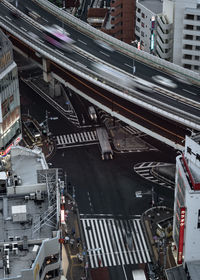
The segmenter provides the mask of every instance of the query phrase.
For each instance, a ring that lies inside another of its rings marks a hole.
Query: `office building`
[[[173,47],[173,63],[177,64],[191,70],[200,72],[200,0],[174,0],[174,26]]]
[[[17,66],[13,59],[13,55],[12,44],[4,34],[4,33],[0,31],[0,93],[1,99],[0,97],[1,103],[0,118],[0,151],[1,155],[5,155],[9,152],[11,147],[16,144],[21,140],[21,128],[20,105],[19,86],[18,81]]]
[[[32,150],[20,146],[16,146],[11,149],[10,156],[6,158],[5,169],[0,172],[0,176],[1,188],[5,188],[6,192],[0,198],[0,206],[1,210],[0,215],[0,252],[1,256],[0,261],[0,279],[25,280],[34,280],[51,279],[56,280],[60,279],[61,271],[61,247],[59,242],[60,236],[59,224],[60,214],[60,188],[61,184],[58,178],[58,169],[49,169],[44,156],[40,149],[36,148]]]
[[[144,0],[136,0],[136,21],[135,32],[138,48],[147,52],[174,63],[185,68],[195,71],[199,71],[200,69],[200,4],[199,0],[165,0],[161,1],[157,0],[150,1]]]
[[[196,280],[200,279],[200,252],[199,248],[200,240],[200,172],[200,133],[191,137],[186,136],[185,149],[183,153],[176,158],[176,182],[174,204],[173,238],[177,249],[177,261],[178,267],[167,271],[168,277],[167,279],[180,279],[178,278],[174,278],[178,270],[180,275],[184,273],[186,278],[180,278],[181,279],[189,279]]]

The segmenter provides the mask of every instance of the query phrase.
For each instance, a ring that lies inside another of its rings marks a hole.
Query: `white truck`
[[[108,134],[105,128],[101,127],[97,127],[99,128],[96,128],[97,135],[99,142],[100,145],[102,158],[103,160],[106,159],[106,160],[114,158],[113,157],[113,153],[109,140]]]

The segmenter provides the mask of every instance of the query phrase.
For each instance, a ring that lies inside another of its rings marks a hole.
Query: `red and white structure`
[[[189,262],[200,261],[200,252],[199,248],[200,240],[200,133],[190,138],[186,136],[185,149],[184,153],[176,158],[176,185],[175,190],[174,211],[173,237],[177,248],[177,263],[184,265]]]

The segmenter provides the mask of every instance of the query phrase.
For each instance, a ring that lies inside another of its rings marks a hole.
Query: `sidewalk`
[[[169,208],[162,206],[154,207],[149,209],[144,213],[142,215],[141,220],[148,244],[149,250],[152,257],[153,262],[154,272],[159,276],[159,280],[164,279],[164,270],[172,267],[177,266],[176,265],[172,250],[172,236],[173,210]]]
[[[63,253],[64,257],[63,262],[63,273],[67,280],[76,280],[87,279],[87,271],[86,267],[87,259],[86,251],[84,249],[84,242],[83,235],[81,231],[79,214],[77,206],[75,202],[72,198],[70,194],[65,194],[65,205],[66,221],[66,225],[62,225],[62,238],[65,239],[65,243],[63,244],[63,248],[65,253]],[[65,261],[67,257],[67,262]]]

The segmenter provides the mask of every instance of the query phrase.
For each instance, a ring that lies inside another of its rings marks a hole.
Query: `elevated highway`
[[[41,6],[37,6],[35,2],[46,3],[42,0],[32,1],[23,1],[23,5],[18,7],[21,11],[19,10],[20,18],[12,18],[9,11],[16,9],[6,1],[2,0],[0,4],[1,8],[0,27],[9,35],[11,40],[16,48],[37,62],[43,68],[44,80],[52,82],[56,79],[96,105],[116,117],[171,146],[178,149],[183,149],[185,135],[190,133],[188,128],[195,130],[200,130],[199,98],[198,75],[185,69],[182,76],[176,72],[176,78],[170,77],[171,82],[176,85],[176,88],[170,88],[154,82],[153,77],[165,74],[138,61],[133,61],[132,57],[123,54],[117,45],[118,51],[110,52],[101,49],[92,38],[88,37],[88,31],[84,33],[81,27],[74,29],[74,24],[69,24],[69,20],[62,19],[62,14],[65,13],[52,5],[53,13],[57,10],[58,19],[48,11],[41,9]],[[63,26],[71,35],[76,42],[71,53],[62,51],[43,41],[41,26],[54,23]],[[122,75],[123,79],[118,81],[111,76],[107,77],[101,73],[96,72],[93,66],[95,62],[102,63],[119,71]],[[137,77],[144,79],[144,85],[146,81],[153,83],[153,89],[149,90],[149,88],[138,86],[131,87],[123,82],[125,75],[130,79],[136,79],[131,74],[135,65]],[[25,14],[23,10],[25,3],[40,15],[38,19],[34,20]],[[196,85],[188,84],[189,80],[195,82]],[[127,48],[130,48],[134,50],[136,49],[128,45]],[[127,45],[122,42],[116,42],[119,44]],[[110,37],[103,33],[103,37]],[[36,35],[32,37],[29,32]],[[93,30],[94,33],[100,31]],[[97,33],[96,37],[101,36]]]

